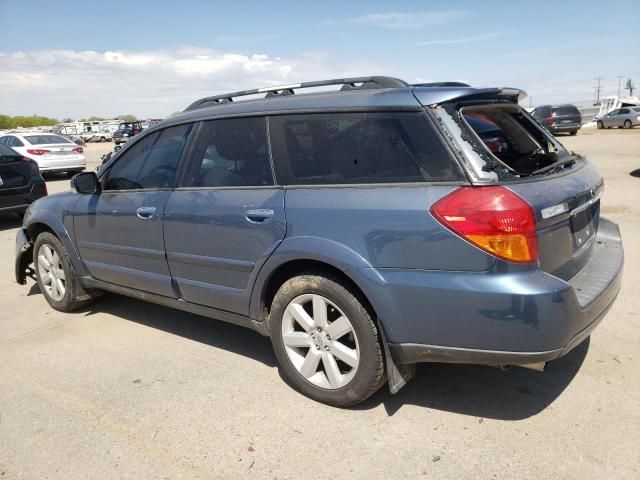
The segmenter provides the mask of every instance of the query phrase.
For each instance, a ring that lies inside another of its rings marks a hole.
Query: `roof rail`
[[[396,78],[383,76],[373,76],[369,77],[360,77],[336,79],[306,82],[247,90],[201,98],[191,104],[184,110],[185,112],[215,105],[233,102],[233,98],[244,96],[266,93],[265,98],[280,96],[294,95],[294,90],[305,88],[309,88],[336,85],[342,85],[340,91],[346,91],[366,89],[399,88],[410,86],[407,82]]]
[[[441,82],[436,82],[424,83],[412,84],[412,86],[419,87],[471,87],[471,85],[462,82],[452,81],[445,81]]]

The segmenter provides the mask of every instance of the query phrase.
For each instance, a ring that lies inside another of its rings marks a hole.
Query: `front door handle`
[[[250,223],[257,224],[264,223],[268,220],[272,218],[274,214],[274,211],[270,209],[253,209],[245,211],[245,216],[246,220]]]
[[[148,220],[152,218],[156,212],[156,208],[154,207],[139,207],[136,211],[137,217],[144,220]]]

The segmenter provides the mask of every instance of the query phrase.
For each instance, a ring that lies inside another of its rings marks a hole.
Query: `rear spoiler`
[[[413,91],[414,95],[423,106],[434,106],[443,103],[454,101],[479,99],[484,98],[497,98],[508,101],[513,103],[517,103],[527,97],[527,93],[520,89],[508,87],[496,88],[484,88],[462,87],[458,88],[420,87],[416,87]]]

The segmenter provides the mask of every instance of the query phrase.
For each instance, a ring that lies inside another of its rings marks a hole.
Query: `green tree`
[[[136,116],[131,114],[122,114],[124,115],[119,115],[115,118],[117,119],[125,121],[136,121],[138,120]]]
[[[29,128],[41,126],[52,126],[57,124],[58,120],[51,118],[36,115],[28,116],[14,116],[0,115],[0,129],[12,129],[20,127]]]

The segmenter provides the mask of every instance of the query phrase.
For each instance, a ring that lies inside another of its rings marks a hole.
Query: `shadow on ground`
[[[391,395],[386,385],[365,402],[355,407],[354,411],[372,409],[382,404],[388,415],[393,416],[403,405],[413,405],[476,417],[503,420],[521,420],[537,414],[554,402],[572,380],[579,370],[589,349],[589,338],[567,355],[548,364],[544,373],[517,367],[505,371],[485,366],[442,364],[419,364],[415,376],[397,395]],[[227,323],[117,295],[105,294],[79,314],[88,316],[97,313],[106,313],[192,340],[254,359],[271,367],[278,366],[269,339],[249,329]],[[37,284],[31,287],[29,295],[40,294]],[[238,379],[243,374],[238,371]]]
[[[639,178],[640,178],[640,169],[638,169],[631,171],[629,174],[634,177]]]

